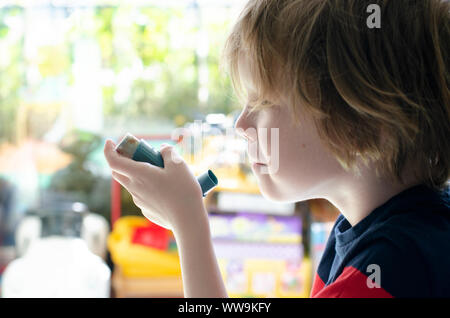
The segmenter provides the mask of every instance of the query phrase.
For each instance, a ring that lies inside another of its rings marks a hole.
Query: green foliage
[[[59,82],[68,89],[73,83],[75,75],[72,71],[74,49],[78,41],[88,39],[97,43],[101,53],[101,68],[111,75],[110,81],[102,82],[103,110],[105,116],[120,116],[124,118],[134,118],[142,116],[150,118],[170,118],[178,126],[213,112],[229,113],[239,107],[232,98],[233,93],[230,81],[219,65],[221,49],[231,22],[226,17],[226,10],[213,16],[209,13],[188,16],[186,8],[160,7],[132,7],[125,4],[118,6],[99,6],[95,8],[69,11],[64,24],[65,35],[60,47],[36,47],[42,56],[37,66],[35,60],[25,60],[24,35],[10,29],[7,22],[8,17],[17,16],[26,24],[24,10],[20,7],[0,7],[0,142],[14,141],[18,111],[25,95],[29,99],[39,95],[40,85],[30,87],[24,72],[29,69],[37,70],[46,84]],[[95,175],[86,165],[90,153],[100,146],[101,137],[76,130],[67,135],[60,144],[62,150],[73,155],[74,161],[67,167],[59,171],[52,177],[50,191],[75,193],[79,200],[87,203],[92,210],[109,217],[109,194],[110,180]],[[199,80],[198,34],[200,22],[194,19],[203,16],[201,24],[208,34],[209,52],[205,61],[208,72],[208,83],[209,97],[206,105],[200,105],[198,100]],[[129,194],[124,192],[122,199],[124,209],[128,213],[139,213]],[[70,104],[69,100],[57,101],[63,104]]]
[[[67,167],[56,172],[51,181],[50,188],[58,192],[84,192],[85,194],[89,194],[95,182],[95,176],[86,166],[87,159],[91,152],[98,148],[102,141],[101,137],[92,133],[83,131],[76,130],[66,134],[59,145],[60,149],[68,154],[72,155],[73,160]]]
[[[151,118],[181,118],[185,121],[191,121],[212,112],[229,113],[238,107],[231,97],[233,93],[229,79],[219,67],[219,59],[223,42],[231,22],[225,18],[215,19],[207,19],[201,23],[208,33],[209,45],[209,54],[207,58],[209,99],[206,105],[199,105],[198,97],[199,81],[199,63],[197,52],[198,21],[188,20],[186,8],[109,6],[103,7],[98,6],[92,12],[82,11],[77,19],[69,19],[64,43],[61,48],[38,48],[43,55],[43,64],[38,66],[43,79],[61,74],[66,80],[66,85],[71,85],[73,81],[71,66],[74,45],[79,39],[92,38],[98,44],[101,52],[102,68],[111,72],[111,83],[102,84],[103,107],[105,116],[147,116]],[[16,127],[16,119],[21,97],[21,92],[27,89],[25,69],[34,65],[27,65],[24,59],[24,35],[11,41],[11,31],[5,21],[9,16],[18,15],[25,20],[24,11],[21,7],[5,7],[0,9],[0,99],[0,140],[13,140]],[[129,83],[125,87],[121,81],[125,73],[137,68],[139,70],[127,74]],[[95,19],[89,23],[80,23],[87,20]],[[126,97],[117,98],[121,94]],[[67,54],[65,58],[60,54]]]
[[[0,9],[0,100],[0,142],[13,141],[16,127],[17,111],[20,101],[20,92],[23,86],[24,78],[23,45],[23,37],[12,38],[12,33],[5,21],[8,17],[12,16],[23,15],[23,10],[15,7]]]
[[[102,215],[109,220],[110,208],[110,188],[111,182],[110,178],[106,178],[99,175],[90,170],[88,166],[89,156],[100,147],[104,140],[101,136],[88,132],[79,130],[75,130],[66,134],[58,146],[63,151],[71,155],[73,159],[69,165],[53,174],[51,178],[49,187],[45,190],[55,193],[60,193],[70,197],[74,200],[85,203],[91,211]]]
[[[141,75],[134,79],[130,88],[129,97],[126,102],[117,102],[115,97],[120,87],[113,85],[103,87],[104,109],[106,115],[118,115],[123,116],[134,115],[174,119],[178,116],[190,121],[211,112],[219,112],[228,113],[238,107],[230,97],[234,94],[229,80],[219,67],[219,60],[221,45],[218,41],[223,41],[229,22],[219,22],[213,25],[207,25],[210,40],[210,54],[207,59],[210,98],[206,107],[200,107],[198,99],[198,58],[196,54],[196,41],[197,25],[184,24],[183,11],[172,8],[163,8],[147,7],[134,11],[124,8],[98,8],[95,14],[98,20],[96,34],[102,50],[102,65],[111,68],[117,74],[133,66],[117,59],[132,61],[138,58],[142,67]],[[120,48],[115,46],[116,34],[118,30],[117,21],[123,13],[121,10],[126,10],[131,16],[138,17],[126,28],[130,35],[131,45],[134,57],[117,56]],[[193,42],[179,43],[174,43],[174,36],[184,39],[193,39]],[[174,28],[178,34],[174,35]]]

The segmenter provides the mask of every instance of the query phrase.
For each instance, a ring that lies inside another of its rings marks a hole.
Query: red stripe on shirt
[[[311,294],[311,297],[318,298],[392,298],[393,296],[386,291],[380,286],[377,285],[371,289],[367,281],[369,277],[354,267],[348,266],[350,267],[345,267],[340,276],[332,283],[326,286],[317,274],[315,278]]]
[[[322,280],[318,274],[317,272],[314,279],[314,282],[311,291],[310,297],[315,297],[315,295],[325,287],[325,283]]]

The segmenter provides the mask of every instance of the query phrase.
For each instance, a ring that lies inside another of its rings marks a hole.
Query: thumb
[[[111,154],[115,154],[113,152],[114,150],[116,145],[115,144],[111,139],[107,139],[104,146],[104,154],[107,159]]]
[[[161,146],[160,151],[162,157],[165,165],[169,165],[176,164],[183,162],[183,159],[174,148],[172,145],[164,144],[164,146]]]
[[[105,143],[105,145],[107,148],[108,149],[114,148],[116,145],[113,140],[109,139],[107,139]]]

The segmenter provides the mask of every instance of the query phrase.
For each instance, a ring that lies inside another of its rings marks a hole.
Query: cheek
[[[318,160],[317,155],[316,147],[314,143],[314,136],[303,126],[290,125],[286,119],[285,125],[280,127],[279,132],[279,138],[278,146],[272,143],[272,155],[278,155],[278,163],[279,161],[278,173],[274,170],[280,178],[291,180],[297,178],[300,173],[304,177],[308,172],[315,168],[314,162]]]
[[[307,151],[306,144],[302,141],[300,141],[304,146],[304,148],[299,146],[299,137],[292,134],[283,134],[281,129],[280,131],[279,145],[278,152],[279,171],[284,173],[282,174],[293,175],[294,171],[299,169],[299,166],[308,154],[304,153]]]
[[[267,159],[271,158],[274,156],[278,156],[281,148],[281,144],[282,140],[286,138],[286,135],[283,126],[282,119],[279,115],[279,112],[275,108],[273,109],[263,110],[259,116],[258,121],[258,127],[262,127],[258,129],[258,138],[259,146],[262,152]]]
[[[260,140],[260,148],[266,162],[269,162],[269,174],[274,177],[282,177],[286,175],[292,174],[292,169],[298,169],[298,163],[301,157],[301,150],[296,149],[295,142],[295,137],[283,128],[273,127],[268,129],[267,142]]]
[[[277,201],[299,201],[307,199],[312,190],[319,184],[334,176],[341,171],[336,160],[329,154],[323,146],[314,128],[311,123],[307,122],[300,125],[289,124],[289,118],[283,116],[278,123],[272,122],[266,127],[278,128],[278,138],[271,138],[273,134],[269,132],[269,136],[266,151],[271,155],[270,159],[269,174],[258,174],[262,191],[267,196]]]
[[[279,168],[277,173],[273,176],[279,183],[284,185],[289,189],[308,189],[306,188],[313,185],[318,181],[326,179],[333,175],[338,168],[336,160],[322,147],[321,143],[312,136],[305,134],[298,133],[296,134],[292,133],[280,137],[279,162]]]

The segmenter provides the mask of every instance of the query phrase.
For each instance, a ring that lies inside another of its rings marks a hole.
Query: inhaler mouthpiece
[[[142,139],[140,140],[128,132],[118,145],[117,145],[115,150],[120,154],[126,157],[136,161],[145,162],[164,168],[164,164],[163,159],[159,151],[157,151],[151,146]],[[218,179],[210,169],[197,178],[202,190],[203,197],[205,197],[208,191],[215,187],[218,183]]]

